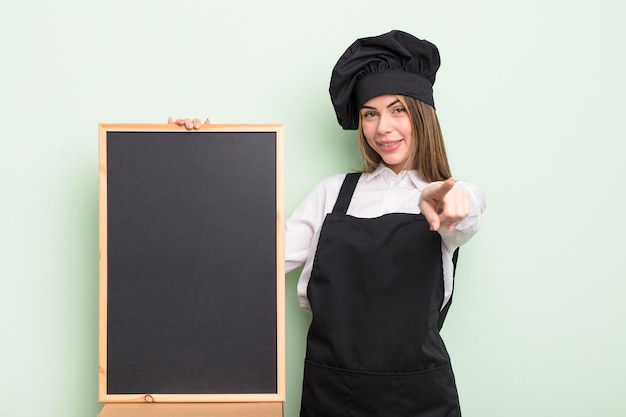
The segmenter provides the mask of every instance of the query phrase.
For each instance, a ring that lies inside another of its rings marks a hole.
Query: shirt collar
[[[398,174],[396,174],[389,168],[382,163],[380,163],[373,172],[363,174],[365,178],[365,181],[369,181],[373,179],[382,175],[386,176],[389,178],[396,178],[400,176],[407,176],[415,186],[420,191],[429,183],[423,179],[419,173],[416,170],[402,171]]]

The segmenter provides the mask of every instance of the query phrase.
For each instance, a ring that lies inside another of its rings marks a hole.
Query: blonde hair
[[[414,98],[407,96],[398,95],[397,97],[406,110],[411,122],[413,137],[411,153],[407,161],[405,169],[410,170],[416,170],[428,182],[441,181],[452,177],[448,161],[440,125],[434,108]],[[364,167],[363,172],[373,172],[383,159],[368,144],[363,132],[360,117],[359,119],[358,133],[359,141],[359,146],[364,159]]]

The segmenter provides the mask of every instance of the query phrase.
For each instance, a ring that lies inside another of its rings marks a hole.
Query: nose
[[[380,115],[378,122],[377,129],[377,133],[380,135],[385,135],[391,131],[393,126],[393,122],[390,116],[384,113]]]

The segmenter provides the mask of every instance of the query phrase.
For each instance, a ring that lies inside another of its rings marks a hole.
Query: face
[[[391,169],[397,174],[403,169],[410,155],[414,139],[410,119],[406,109],[395,95],[383,95],[371,99],[364,104],[360,110],[361,122],[363,133],[369,146],[381,157],[385,165]]]

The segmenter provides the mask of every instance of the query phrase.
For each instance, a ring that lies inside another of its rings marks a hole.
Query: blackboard
[[[129,401],[276,401],[284,399],[284,284],[282,192],[282,125],[208,125],[197,131],[187,131],[175,125],[100,125],[100,402]]]

